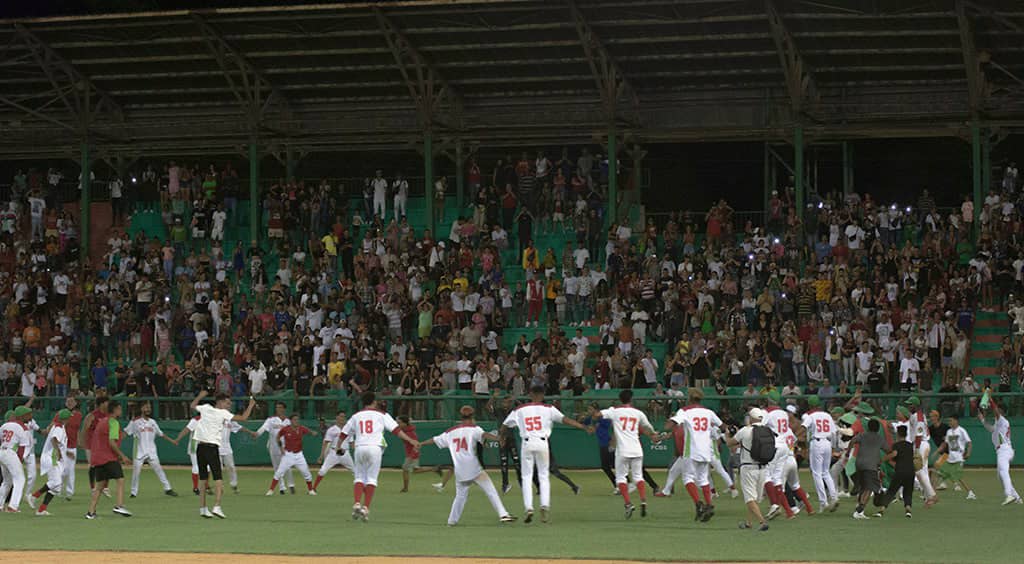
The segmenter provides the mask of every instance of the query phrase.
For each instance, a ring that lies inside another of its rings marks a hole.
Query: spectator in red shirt
[[[421,468],[419,460],[420,456],[420,451],[411,445],[416,443],[414,443],[404,442],[405,454],[404,462],[402,467],[403,475],[403,488],[399,491],[403,493],[408,492],[411,474],[435,471],[441,476],[440,467],[432,468]],[[403,432],[415,441],[418,441],[415,427],[411,422],[408,416],[402,415],[397,418],[399,425],[398,430]]]
[[[116,497],[117,503],[113,508],[113,512],[129,518],[133,514],[123,506],[124,482],[122,464],[127,464],[131,461],[120,451],[121,429],[118,419],[122,412],[121,404],[114,402],[107,402],[109,412],[97,421],[89,439],[90,451],[90,465],[97,485],[93,490],[86,519],[95,519],[98,500],[103,489],[107,488],[109,481],[114,480],[117,486]]]
[[[312,478],[303,451],[303,437],[307,435],[318,436],[317,433],[300,424],[298,413],[293,413],[290,417],[291,424],[282,428],[279,432],[278,439],[282,446],[284,451],[266,495],[273,496],[279,481],[291,468],[297,468],[306,482],[308,494],[312,496],[317,495],[313,487]]]

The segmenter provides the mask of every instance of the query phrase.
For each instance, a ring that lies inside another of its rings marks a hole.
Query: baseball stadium
[[[1014,562],[1020,557],[1024,445],[1024,176],[1024,4],[1017,0],[287,0],[11,0],[0,4],[0,498],[0,562],[82,562],[412,564],[719,562]]]

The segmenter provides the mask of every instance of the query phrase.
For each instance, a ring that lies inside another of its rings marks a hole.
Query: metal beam
[[[765,9],[771,30],[771,32],[785,77],[785,83],[790,99],[791,109],[796,119],[807,112],[807,106],[816,104],[818,93],[815,81],[810,69],[806,63],[773,0],[765,0]]]
[[[275,85],[268,80],[262,70],[256,66],[239,50],[227,41],[224,36],[199,14],[193,12],[191,16],[201,34],[202,38],[221,70],[231,90],[249,121],[250,129],[255,131],[264,126],[270,113],[276,110],[286,119],[291,116],[291,107],[288,100]]]
[[[462,94],[445,79],[435,65],[425,57],[394,22],[378,7],[374,6],[373,11],[379,26],[416,107],[419,119],[424,130],[431,131],[436,123],[444,125],[440,117],[443,109],[447,109],[451,117],[451,122],[447,124],[451,129],[461,129],[462,123],[461,117],[464,104]]]
[[[969,104],[972,117],[976,117],[981,110],[984,103],[986,88],[984,75],[981,69],[974,40],[974,34],[972,22],[966,12],[967,4],[964,0],[956,0],[955,8],[960,39],[961,48],[967,80]]]
[[[74,120],[80,132],[84,133],[91,128],[97,116],[102,114],[111,117],[113,122],[120,123],[124,121],[123,107],[106,92],[98,87],[66,59],[58,53],[37,35],[23,24],[15,23],[13,27],[15,36],[31,53],[52,88],[53,92],[61,101]],[[25,106],[20,109],[33,116],[53,122],[61,120],[48,117],[43,118],[41,108],[32,109]],[[18,106],[5,99],[5,103],[13,107]]]
[[[639,99],[636,91],[617,62],[597,35],[574,0],[566,0],[581,43],[602,101],[602,105],[609,123],[613,124],[621,118],[618,111],[620,101],[627,101],[630,106],[630,113],[625,120],[630,126],[640,124]]]

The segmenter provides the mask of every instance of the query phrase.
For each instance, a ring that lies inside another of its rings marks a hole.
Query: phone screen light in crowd
[[[780,239],[778,238],[774,238],[773,242],[777,245],[778,244],[780,243]]]
[[[781,297],[784,299],[788,298],[787,297],[787,295],[784,291],[782,294],[781,292]]]
[[[897,206],[896,204],[892,204],[891,207],[891,208],[894,212],[897,208]]]
[[[823,209],[824,205],[824,203],[823,202],[819,202],[817,207],[819,208],[817,209]]]
[[[137,177],[133,176],[132,175],[131,180],[133,184],[137,183]]]
[[[906,213],[911,213],[912,208],[910,207],[912,206],[907,206],[905,209]]]
[[[748,255],[748,260],[754,260],[754,253],[753,255],[752,253]]]

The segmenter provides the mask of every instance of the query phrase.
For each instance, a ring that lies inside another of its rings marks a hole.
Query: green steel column
[[[609,129],[608,136],[607,151],[608,163],[608,194],[607,215],[605,223],[607,227],[618,221],[618,211],[617,207],[618,201],[617,168],[617,143],[616,132],[614,127]]]
[[[981,138],[980,126],[975,120],[971,125],[972,159],[972,176],[973,192],[974,214],[974,231],[976,236],[980,231],[980,214],[983,204],[982,181],[982,161]]]
[[[774,187],[773,171],[772,162],[773,157],[770,152],[769,144],[766,140],[763,144],[763,225],[767,226],[769,204],[771,191]]]
[[[852,147],[846,140],[841,143],[842,151],[842,164],[843,170],[842,174],[843,190],[844,196],[848,194],[853,190],[854,182],[853,160]]]
[[[90,147],[87,139],[82,141],[81,146],[80,217],[81,232],[80,249],[81,257],[83,260],[88,258],[90,246],[91,206],[91,166]]]
[[[990,137],[986,131],[982,136],[982,164],[981,168],[982,180],[982,185],[983,195],[992,189],[992,176],[991,153],[991,146]]]
[[[296,168],[296,162],[294,152],[291,148],[286,148],[285,153],[286,179],[290,182],[295,180]]]
[[[465,179],[465,165],[463,157],[463,151],[462,142],[460,139],[456,144],[455,152],[456,170],[456,193],[457,209],[461,211],[464,203]],[[470,196],[471,200],[477,196],[475,194]]]
[[[260,211],[261,203],[259,183],[260,171],[259,149],[255,137],[249,142],[249,165],[250,169],[249,176],[250,192],[249,196],[250,202],[250,241],[258,244],[260,239],[261,226],[260,221]]]
[[[432,136],[432,132],[428,130],[424,132],[424,143],[423,150],[424,166],[425,200],[426,226],[431,230],[431,234],[434,235],[435,228],[434,221],[434,182]]]
[[[797,217],[803,220],[804,209],[805,205],[804,200],[804,148],[803,127],[801,124],[797,124],[794,129],[794,159],[795,203]]]

